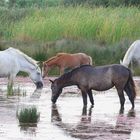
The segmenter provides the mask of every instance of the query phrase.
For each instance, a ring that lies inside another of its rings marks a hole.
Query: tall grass
[[[2,7],[0,7],[0,38],[2,38],[2,37],[6,39],[11,38],[12,34],[12,30],[13,26],[23,18],[25,18],[27,15],[28,13],[28,17],[32,12],[32,9],[19,9],[21,10],[13,9],[9,9]]]
[[[21,39],[23,36],[34,40],[46,42],[44,41],[52,41],[63,38],[82,39],[95,40],[104,43],[112,43],[119,42],[125,39],[132,40],[139,38],[140,34],[140,30],[139,26],[140,20],[140,13],[138,8],[134,7],[103,8],[103,7],[96,8],[92,8],[79,6],[77,7],[49,7],[45,9],[36,9],[31,13],[33,14],[28,15],[24,18],[23,18],[18,22],[15,23],[13,27],[11,32],[12,36],[11,38]]]

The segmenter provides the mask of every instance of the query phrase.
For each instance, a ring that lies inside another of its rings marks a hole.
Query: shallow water
[[[115,88],[105,92],[95,92],[94,96],[95,102],[94,108],[91,108],[88,100],[88,108],[83,108],[82,98],[80,93],[78,89],[74,87],[65,88],[62,95],[59,98],[56,105],[52,105],[51,100],[50,101],[51,96],[50,83],[46,79],[44,87],[42,91],[34,92],[35,87],[31,81],[27,78],[20,78],[20,77],[16,79],[15,87],[20,89],[20,92],[26,93],[26,96],[18,96],[6,97],[6,87],[7,79],[0,79],[0,140],[86,140],[84,139],[90,140],[94,139],[95,140],[139,140],[140,132],[140,97],[137,97],[136,102],[136,106],[135,111],[128,110],[132,107],[127,97],[126,96],[125,108],[124,112],[119,113],[119,108],[120,106],[118,97]],[[32,105],[35,105],[40,113],[40,119],[36,127],[21,127],[16,117],[17,110],[23,107],[27,107]]]

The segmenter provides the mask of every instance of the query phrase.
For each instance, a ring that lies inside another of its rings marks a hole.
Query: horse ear
[[[46,61],[44,61],[43,63],[42,61],[42,66],[46,67],[47,65]]]
[[[54,81],[50,79],[48,80],[52,83],[54,83]]]
[[[37,65],[41,68],[42,68],[43,62],[41,61],[37,61]]]
[[[43,63],[43,61],[37,61],[38,66],[39,65],[42,65]]]

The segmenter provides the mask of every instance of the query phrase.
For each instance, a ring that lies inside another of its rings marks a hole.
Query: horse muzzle
[[[36,85],[37,90],[38,89],[42,89],[43,88],[43,84],[41,81],[35,83]]]
[[[56,99],[55,98],[51,98],[52,103],[55,104],[56,103]]]
[[[42,76],[43,80],[46,76],[44,75]]]
[[[43,74],[42,77],[43,79],[49,75],[47,74]]]

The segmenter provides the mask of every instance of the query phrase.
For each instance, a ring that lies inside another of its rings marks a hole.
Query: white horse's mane
[[[125,62],[129,60],[132,56],[133,52],[132,51],[132,47],[133,46],[129,47],[124,57],[123,62]],[[129,59],[128,60],[128,58],[129,58]]]
[[[131,45],[128,49],[123,59],[122,65],[123,64],[127,66],[129,65],[130,61],[131,61],[134,54],[135,49],[136,47],[137,41],[135,41],[135,42],[131,44]]]
[[[11,51],[23,56],[27,61],[37,67],[38,67],[37,62],[37,61],[33,59],[24,53],[17,49],[11,47],[6,50]]]

